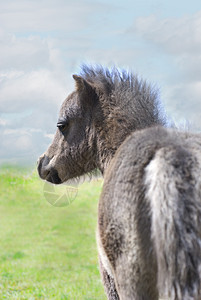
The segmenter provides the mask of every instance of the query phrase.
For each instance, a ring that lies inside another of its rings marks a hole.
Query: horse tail
[[[146,168],[146,178],[145,182],[146,188],[146,197],[150,204],[151,218],[151,235],[153,243],[153,248],[156,256],[158,276],[158,288],[160,292],[165,291],[165,295],[172,299],[187,300],[191,299],[196,300],[201,299],[201,156],[197,153],[190,152],[181,146],[170,146],[159,149],[156,153],[154,157]]]

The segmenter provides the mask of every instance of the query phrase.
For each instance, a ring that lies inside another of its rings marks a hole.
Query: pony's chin
[[[54,169],[51,170],[51,171],[45,179],[46,180],[54,184],[62,184],[70,186],[76,186],[85,182],[85,181],[89,181],[93,178],[94,174],[96,177],[96,172],[90,172],[82,175],[71,177],[67,173],[66,177],[62,178],[63,177],[59,177],[58,172]]]

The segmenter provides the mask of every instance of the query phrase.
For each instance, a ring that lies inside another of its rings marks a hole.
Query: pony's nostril
[[[42,165],[43,167],[47,167],[48,163],[49,165],[50,159],[48,156],[44,155],[43,158]]]
[[[43,169],[42,172],[42,176],[45,180],[47,178],[50,173],[50,171],[46,169]]]
[[[56,169],[55,169],[49,164],[50,160],[48,156],[44,155],[43,156],[39,158],[38,163],[38,170],[39,176],[43,179],[55,184],[60,184],[62,182],[60,178]]]
[[[55,184],[59,184],[62,183],[62,182],[59,176],[57,171],[54,169],[52,169],[49,173],[47,177],[46,176],[46,180],[50,182]]]
[[[37,167],[39,175],[42,179],[44,179],[48,176],[50,171],[47,168],[48,164],[50,160],[48,156],[44,155],[43,156],[39,158],[38,163],[38,167]]]

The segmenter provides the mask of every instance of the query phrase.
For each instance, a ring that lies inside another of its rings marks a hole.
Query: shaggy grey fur
[[[162,128],[165,122],[160,113],[157,93],[144,81],[140,80],[134,75],[114,69],[110,71],[101,67],[91,68],[84,66],[80,76],[73,75],[76,85],[76,90],[63,102],[58,122],[58,128],[53,141],[45,154],[40,157],[38,167],[39,175],[44,179],[54,183],[61,183],[72,178],[78,177],[99,168],[104,175],[104,184],[99,203],[97,239],[102,279],[108,299],[113,300],[151,300],[158,299],[159,293],[164,294],[172,299],[201,299],[200,288],[201,248],[200,232],[201,208],[201,183],[199,176],[201,161],[200,153],[201,145],[200,136],[190,134],[180,133],[175,130]]]
[[[99,229],[101,237],[102,245],[110,263],[120,299],[158,299],[158,292],[173,299],[201,299],[200,288],[201,260],[201,242],[200,238],[201,232],[201,181],[199,177],[201,166],[201,157],[200,153],[201,141],[200,136],[194,136],[158,127],[137,131],[130,135],[117,151],[105,175],[103,189],[99,205]]]

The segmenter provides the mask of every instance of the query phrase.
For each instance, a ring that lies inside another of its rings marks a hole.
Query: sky
[[[82,63],[99,64],[109,67],[115,65],[137,74],[158,88],[160,92],[160,98],[169,117],[180,126],[188,126],[194,131],[200,131],[201,127],[201,5],[200,0],[195,1],[133,0],[92,0],[87,1],[75,0],[0,0],[0,164],[5,163],[35,164],[38,156],[46,150],[51,141],[56,130],[56,124],[61,103],[74,88],[72,74],[78,74]]]

